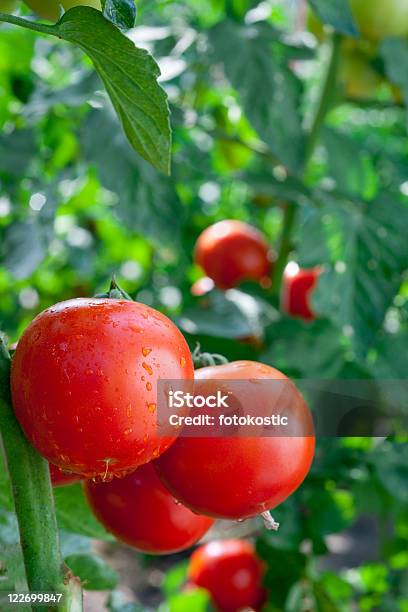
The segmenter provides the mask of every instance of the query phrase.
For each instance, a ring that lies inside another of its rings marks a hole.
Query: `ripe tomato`
[[[59,18],[61,14],[60,3],[56,0],[24,0],[27,5],[39,16],[49,21],[56,22]]]
[[[408,36],[408,0],[369,0],[351,0],[350,5],[357,24],[361,33],[365,38],[378,41],[388,37],[404,37]]]
[[[244,280],[255,280],[264,282],[270,273],[271,265],[268,246],[259,231],[248,224],[233,220],[224,220],[213,225],[204,230],[198,239],[195,251],[195,260],[218,287],[226,289],[234,287]]]
[[[11,384],[15,413],[26,435],[36,449],[51,462],[65,470],[89,477],[100,476],[106,478],[128,472],[160,455],[175,440],[176,430],[170,430],[168,437],[158,437],[156,417],[157,383],[160,378],[186,380],[193,378],[193,361],[184,337],[169,319],[159,312],[142,304],[124,300],[79,298],[57,304],[38,315],[28,327],[19,342],[12,361]]]
[[[265,590],[262,585],[263,566],[250,541],[238,540],[223,540],[210,542],[198,548],[191,556],[188,569],[188,577],[191,583],[207,590],[210,594],[216,607],[219,612],[236,612],[240,610],[249,608],[259,610],[265,601]]]
[[[115,479],[108,483],[95,483],[88,481],[84,484],[85,492],[93,512],[106,529],[120,540],[141,551],[158,554],[169,554],[188,548],[197,542],[211,526],[214,521],[208,517],[197,515],[176,501],[169,491],[162,485],[152,464],[148,463],[122,479]]]
[[[308,269],[302,269],[292,261],[286,268],[283,276],[282,299],[282,309],[291,316],[303,318],[305,320],[310,321],[315,319],[316,315],[311,308],[310,303],[310,297],[313,290],[316,287],[321,270],[319,267]]]
[[[243,519],[260,514],[280,504],[300,485],[308,473],[313,457],[315,443],[311,415],[301,395],[287,377],[272,367],[249,361],[241,361],[222,365],[202,368],[196,371],[196,379],[212,393],[222,388],[222,394],[228,393],[228,382],[217,385],[217,381],[244,381],[248,383],[239,394],[234,391],[244,415],[257,411],[261,415],[266,409],[266,414],[278,413],[289,404],[293,422],[297,428],[298,436],[243,437],[233,437],[233,433],[227,437],[181,437],[154,463],[163,483],[179,500],[194,511],[214,517],[230,519]],[[271,379],[287,381],[283,406],[282,385],[265,385],[258,382]]]
[[[83,478],[78,474],[68,473],[63,471],[58,467],[52,464],[49,464],[50,474],[52,485],[54,487],[58,487],[63,486],[77,482]]]

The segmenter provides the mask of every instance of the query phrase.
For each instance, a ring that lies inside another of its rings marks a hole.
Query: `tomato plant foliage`
[[[82,5],[71,9],[45,33],[2,22],[0,29],[0,325],[10,343],[17,341],[37,313],[58,302],[102,292],[111,273],[116,271],[125,290],[137,300],[159,310],[175,321],[193,349],[198,341],[204,351],[224,354],[230,361],[245,360],[264,362],[295,379],[363,379],[375,385],[377,397],[388,397],[399,410],[406,402],[408,301],[407,266],[408,185],[407,166],[408,45],[404,37],[364,41],[351,1],[341,0],[312,0],[308,3],[238,0],[154,2],[142,0],[136,6],[127,0],[105,1],[100,12]],[[365,610],[406,610],[407,555],[406,438],[398,428],[390,438],[317,438],[314,464],[302,486],[273,512],[281,526],[278,533],[265,532],[258,521],[223,527],[215,535],[257,535],[256,550],[265,563],[265,581],[271,610]],[[204,274],[192,257],[198,237],[207,227],[230,218],[256,227],[276,255],[270,287],[248,280],[227,290],[214,289],[197,298],[189,289]],[[109,590],[123,587],[106,557],[95,557],[95,545],[108,551],[115,541],[91,513],[80,482],[53,490],[63,557],[89,589]],[[26,587],[9,477],[3,466],[0,472],[0,589],[22,590]],[[205,610],[209,598],[201,591],[184,591],[186,563],[170,562],[142,558],[150,593],[158,572],[166,571],[162,596],[156,588],[154,602],[146,597],[146,589],[135,587],[142,606],[158,608],[164,596],[176,610]],[[281,275],[288,260],[307,270],[319,265],[319,280],[309,297],[315,320],[305,321],[288,315],[281,306]],[[358,51],[378,77],[378,88],[364,101],[353,98],[337,77],[345,45]],[[305,8],[311,9],[326,26],[321,43],[306,31]],[[112,610],[128,609],[115,589],[108,604]],[[31,11],[20,2],[12,18],[33,18]]]

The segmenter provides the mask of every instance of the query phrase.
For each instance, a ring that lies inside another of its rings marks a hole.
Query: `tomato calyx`
[[[192,354],[192,357],[195,369],[198,369],[204,367],[220,365],[227,364],[228,360],[225,356],[215,353],[201,352],[201,348],[200,343],[197,343],[195,348]]]
[[[115,274],[112,274],[112,278],[108,292],[96,294],[94,297],[104,299],[112,299],[121,300],[134,301],[118,284],[116,280]]]

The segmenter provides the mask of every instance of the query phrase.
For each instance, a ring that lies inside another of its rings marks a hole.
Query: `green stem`
[[[283,273],[287,263],[290,252],[292,248],[292,236],[295,225],[297,212],[297,205],[293,203],[287,203],[284,208],[282,226],[278,256],[273,267],[272,288],[272,293],[275,297],[279,296]]]
[[[48,610],[78,612],[82,609],[82,596],[79,581],[72,576],[64,565],[60,552],[57,526],[54,507],[54,501],[50,479],[48,464],[34,449],[26,439],[15,417],[11,402],[10,383],[10,356],[0,338],[0,430],[10,477],[15,508],[18,524],[28,587],[31,592],[63,593],[62,603],[49,605]],[[33,605],[33,610],[44,611],[45,608]]]
[[[342,37],[340,34],[335,33],[332,38],[331,45],[331,50],[329,59],[317,109],[313,120],[306,144],[305,158],[306,166],[312,157],[320,135],[320,131],[327,114],[330,109],[336,94],[337,75],[340,56]]]
[[[0,12],[0,22],[3,22],[18,26],[35,31],[41,33],[55,36],[59,37],[57,28],[53,25],[49,25],[30,20]]]
[[[336,91],[337,72],[338,68],[341,46],[342,36],[334,33],[331,44],[331,50],[320,98],[317,107],[306,142],[305,151],[305,172],[314,152],[319,139],[321,129],[327,114],[331,107]],[[283,218],[281,236],[278,255],[273,271],[272,292],[276,298],[279,294],[282,281],[283,272],[287,263],[292,245],[292,237],[295,226],[298,209],[298,204],[292,203],[286,203]]]

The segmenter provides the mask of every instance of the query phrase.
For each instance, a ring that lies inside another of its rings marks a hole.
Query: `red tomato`
[[[310,321],[315,319],[316,315],[313,311],[310,305],[310,299],[312,291],[316,287],[321,270],[321,268],[317,267],[309,269],[302,269],[293,262],[290,262],[285,270],[283,279],[282,300],[282,309],[291,316],[303,318],[305,320]]]
[[[234,220],[224,220],[206,228],[198,238],[195,251],[195,260],[204,270],[208,277],[212,279],[217,286],[224,289],[234,287],[244,280],[254,280],[264,282],[270,274],[271,266],[268,246],[260,232],[250,225]]]
[[[262,585],[263,566],[256,554],[253,547],[248,541],[238,540],[220,540],[203,545],[194,552],[191,557],[188,570],[189,581],[197,586],[208,590],[218,611],[223,612],[236,612],[240,610],[250,608],[258,611],[265,602],[265,590]]]
[[[54,487],[58,487],[63,486],[77,482],[83,478],[78,474],[68,473],[63,471],[59,468],[53,464],[49,464],[50,473],[52,485]]]
[[[126,473],[160,455],[174,440],[177,432],[170,429],[168,437],[158,437],[156,416],[157,394],[157,383],[160,378],[186,380],[193,378],[193,365],[188,346],[181,333],[166,316],[142,304],[124,300],[79,298],[60,303],[46,310],[36,317],[20,339],[12,361],[11,384],[15,413],[27,437],[38,451],[51,462],[65,470],[89,477],[102,477],[106,479]]]
[[[289,405],[294,424],[299,428],[297,436],[235,437],[179,437],[172,447],[155,462],[160,478],[167,488],[183,503],[194,511],[214,517],[230,519],[244,519],[264,512],[275,507],[286,499],[301,483],[307,475],[313,458],[315,442],[311,415],[305,402],[293,383],[277,370],[269,366],[249,361],[241,361],[227,364],[199,369],[195,373],[197,381],[210,381],[205,383],[214,394],[220,387],[216,380],[240,380],[248,383],[238,398],[243,414],[262,414],[279,413],[283,408],[282,385],[256,384],[261,380],[275,379],[289,382],[285,387],[285,407]],[[228,392],[228,382],[222,385],[223,394]]]
[[[115,479],[108,483],[95,483],[88,481],[84,486],[87,497],[93,511],[105,528],[120,540],[141,551],[158,554],[169,554],[188,548],[197,542],[211,526],[214,521],[208,517],[195,514],[177,501],[161,483],[153,466],[150,462],[122,479]]]

